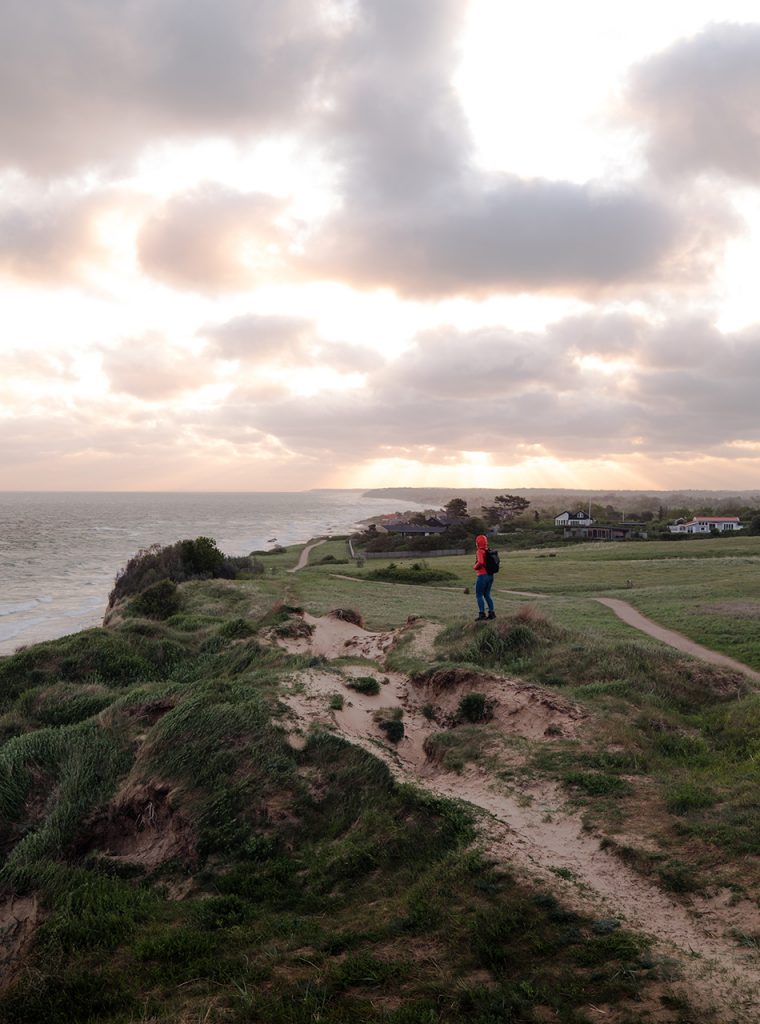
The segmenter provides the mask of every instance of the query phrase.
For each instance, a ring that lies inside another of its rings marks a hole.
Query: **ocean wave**
[[[40,599],[36,598],[35,599],[13,604],[0,604],[0,617],[4,617],[14,615],[33,610],[41,603]]]
[[[20,621],[4,623],[0,623],[0,644],[7,644],[10,640],[17,644],[23,641],[24,635],[37,626],[45,626],[48,620],[44,618],[28,619]],[[0,654],[5,653],[13,653],[9,650],[4,652],[0,651]]]

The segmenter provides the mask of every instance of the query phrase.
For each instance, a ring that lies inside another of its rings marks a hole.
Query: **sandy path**
[[[442,727],[421,712],[430,700],[454,706],[462,691],[439,693],[415,686],[404,674],[384,670],[383,661],[390,634],[375,634],[343,622],[311,620],[315,643],[326,658],[341,656],[352,648],[375,661],[373,672],[382,684],[378,696],[363,695],[346,688],[344,675],[330,668],[306,670],[298,675],[296,690],[285,699],[296,722],[303,728],[317,722],[337,730],[344,737],[385,760],[398,780],[415,783],[438,795],[464,800],[485,812],[478,824],[485,850],[523,875],[555,891],[564,903],[592,916],[619,918],[632,928],[651,936],[660,955],[678,960],[683,976],[682,984],[692,1001],[705,1007],[717,1004],[724,1009],[720,1021],[753,1024],[760,1020],[760,958],[755,950],[739,946],[730,936],[730,929],[738,926],[741,909],[726,900],[676,900],[600,846],[599,838],[585,831],[579,814],[567,808],[561,789],[546,781],[509,787],[483,770],[472,769],[460,774],[447,772],[425,755],[424,738]],[[480,691],[489,685],[498,702],[497,721],[501,732],[540,742],[552,742],[536,726],[538,714],[554,715],[546,721],[557,722],[557,712],[566,730],[573,730],[578,719],[571,706],[551,704],[542,711],[532,685],[493,677],[474,681]],[[395,747],[387,743],[374,718],[379,708],[402,707],[405,736]],[[341,691],[345,701],[343,710],[329,710],[328,696]],[[747,905],[744,912],[758,914],[757,907]],[[354,671],[368,675],[366,664]],[[567,877],[556,875],[559,868]]]
[[[593,599],[612,610],[622,621],[662,642],[692,656],[719,666],[742,672],[760,682],[760,673],[736,660],[702,646],[683,635],[662,626],[645,616],[627,602],[619,599],[602,597]]]
[[[322,538],[304,547],[299,557],[298,563],[292,568],[285,571],[290,573],[294,573],[302,569],[308,565],[310,553],[312,549],[324,543],[327,538]]]

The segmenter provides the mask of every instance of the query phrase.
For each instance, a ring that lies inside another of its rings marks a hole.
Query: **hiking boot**
[[[496,618],[495,612],[492,610],[488,612],[487,617],[488,620],[492,620]]]
[[[486,620],[486,615],[484,612],[480,612],[475,620],[477,622]]]

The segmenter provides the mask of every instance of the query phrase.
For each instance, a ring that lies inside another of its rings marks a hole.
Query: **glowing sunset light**
[[[413,485],[612,488],[754,487],[760,477],[760,425],[755,412],[760,353],[760,153],[755,112],[760,106],[760,12],[754,2],[614,5],[602,0],[542,0],[520,6],[489,0],[262,0],[255,10],[234,0],[196,0],[190,32],[187,6],[115,3],[76,15],[58,0],[4,6],[0,23],[9,58],[0,64],[0,85],[9,100],[0,112],[0,299],[4,313],[0,382],[0,489],[247,489]]]

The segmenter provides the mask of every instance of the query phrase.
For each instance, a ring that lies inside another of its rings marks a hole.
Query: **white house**
[[[594,520],[584,511],[570,512],[564,511],[554,518],[554,525],[558,527],[567,526],[589,526],[593,524]]]
[[[743,526],[738,517],[700,516],[696,516],[691,520],[668,525],[669,532],[674,533],[705,534],[714,531],[722,532],[740,530]]]

